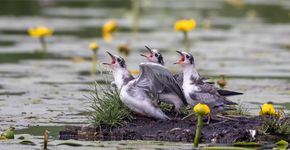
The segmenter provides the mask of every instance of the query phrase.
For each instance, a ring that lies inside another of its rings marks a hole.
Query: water
[[[132,69],[138,69],[138,64],[146,60],[138,55],[145,50],[144,44],[162,50],[165,60],[166,66],[174,72],[182,70],[173,64],[179,57],[174,50],[184,50],[182,43],[182,34],[173,30],[173,24],[178,19],[194,17],[198,23],[197,29],[189,33],[191,45],[190,51],[194,56],[199,70],[202,75],[216,78],[222,73],[226,75],[228,83],[227,88],[245,93],[241,96],[231,97],[231,100],[241,103],[253,114],[258,114],[260,104],[270,101],[274,102],[279,107],[284,108],[287,114],[290,109],[290,23],[290,2],[286,0],[273,1],[263,0],[218,0],[214,1],[208,0],[181,1],[167,0],[152,0],[142,1],[139,22],[140,32],[136,35],[131,33],[131,1],[103,0],[92,1],[88,0],[2,0],[0,7],[0,122],[1,129],[11,126],[21,129],[30,126],[51,126],[78,125],[87,124],[87,119],[83,112],[87,111],[89,100],[85,97],[95,79],[103,83],[103,76],[92,77],[89,72],[91,67],[90,57],[92,53],[87,46],[91,41],[97,41],[100,46],[98,53],[99,62],[107,61],[106,50],[117,53],[117,44],[127,44],[133,50],[127,61],[128,67]],[[37,40],[29,37],[26,30],[37,25],[45,25],[54,29],[55,33],[53,37],[47,39],[49,55],[45,56],[34,52],[39,50],[40,46]],[[110,18],[114,18],[118,21],[119,29],[113,41],[108,44],[101,39],[101,25]],[[103,66],[98,66],[97,70],[103,70]]]

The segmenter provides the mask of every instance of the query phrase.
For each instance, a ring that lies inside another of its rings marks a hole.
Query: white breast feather
[[[194,93],[199,91],[200,90],[198,86],[194,85],[195,84],[184,83],[182,87],[184,92],[184,93],[186,99],[189,104],[193,104],[193,101],[191,97],[190,96],[191,93]]]

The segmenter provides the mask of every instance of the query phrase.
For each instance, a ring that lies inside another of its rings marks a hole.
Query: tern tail
[[[219,88],[218,93],[222,96],[231,96],[238,95],[242,95],[243,93],[232,91],[220,89]]]

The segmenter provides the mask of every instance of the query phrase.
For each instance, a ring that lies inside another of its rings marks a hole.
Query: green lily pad
[[[287,149],[289,143],[288,142],[284,140],[279,140],[281,141],[277,142],[275,148],[280,149]]]
[[[66,142],[65,142],[57,144],[57,146],[62,145],[74,146],[78,147],[76,146],[84,146],[82,144],[72,141],[68,141]]]
[[[26,145],[37,145],[35,143],[29,140],[24,140],[20,142],[19,143],[19,144]]]
[[[289,143],[288,142],[284,140],[281,140],[277,142],[276,145],[280,145],[287,146]]]
[[[5,137],[7,139],[14,139],[14,132],[15,128],[14,127],[10,127],[10,128],[5,130],[1,135],[1,137]]]

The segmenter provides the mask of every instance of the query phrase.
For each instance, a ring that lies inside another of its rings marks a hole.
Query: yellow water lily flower
[[[102,35],[105,41],[111,41],[112,39],[112,33],[115,32],[118,26],[117,22],[115,22],[117,21],[113,19],[108,21],[103,25],[102,31]]]
[[[94,51],[98,51],[97,50],[99,47],[98,43],[94,42],[92,42],[89,44],[89,48]]]
[[[108,21],[103,25],[103,32],[111,32],[111,33],[115,31],[116,30],[118,25],[117,24],[116,20],[113,19]]]
[[[53,30],[44,26],[39,26],[34,28],[30,28],[29,27],[28,32],[31,37],[39,38],[42,37],[51,36],[53,34]]]
[[[223,89],[227,84],[227,80],[226,82],[225,77],[223,73],[222,75],[221,73],[220,78],[217,82],[217,83],[220,87],[221,88]]]
[[[189,19],[191,20],[179,20],[175,22],[175,29],[176,31],[180,31],[187,32],[192,30],[195,29],[196,25],[196,21],[193,19]]]
[[[118,48],[118,52],[122,55],[126,57],[130,54],[131,50],[127,44],[120,44],[116,47]]]
[[[139,70],[132,70],[129,72],[133,75],[139,75],[140,74]]]
[[[111,41],[112,41],[113,37],[112,33],[103,33],[103,39],[108,42]]]
[[[95,75],[96,71],[97,63],[97,51],[99,47],[98,43],[94,42],[92,42],[89,44],[89,48],[93,51],[92,58],[92,67],[91,71],[92,75]]]
[[[278,114],[277,113],[273,105],[274,104],[270,104],[266,103],[262,105],[260,111],[260,115],[270,115],[274,116]]]
[[[195,112],[200,115],[208,115],[210,113],[210,109],[208,105],[199,103],[198,104],[194,106],[194,112]]]
[[[210,109],[208,105],[199,103],[198,104],[194,106],[193,111],[194,109],[194,112],[198,114],[197,117],[196,132],[194,140],[194,147],[197,148],[198,146],[201,133],[201,131],[203,124],[203,115],[209,115],[210,111]]]

